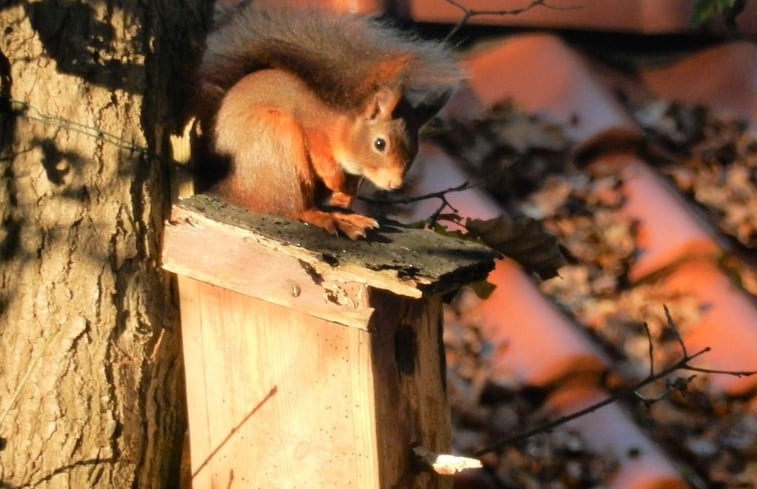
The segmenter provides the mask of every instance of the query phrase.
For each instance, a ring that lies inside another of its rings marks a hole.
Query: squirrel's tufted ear
[[[392,119],[392,114],[402,96],[402,91],[399,87],[393,89],[388,87],[382,86],[370,97],[364,110],[365,118],[369,120],[379,120],[384,121]]]
[[[444,106],[452,95],[452,90],[444,90],[437,93],[428,94],[425,98],[412,108],[415,120],[419,127],[435,116]]]

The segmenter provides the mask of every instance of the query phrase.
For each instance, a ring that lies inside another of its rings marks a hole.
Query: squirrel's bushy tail
[[[209,35],[199,74],[201,94],[206,104],[217,105],[227,90],[247,74],[263,68],[276,68],[291,71],[305,82],[324,102],[338,109],[349,110],[362,106],[378,87],[385,86],[401,90],[406,100],[414,107],[441,107],[462,78],[462,71],[448,48],[442,43],[424,40],[395,28],[376,18],[339,14],[310,7],[296,6],[285,0],[255,0],[221,11],[214,28]]]

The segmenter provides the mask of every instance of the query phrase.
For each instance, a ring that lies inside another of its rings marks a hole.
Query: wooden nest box
[[[163,267],[178,275],[194,488],[372,488],[451,488],[451,480],[426,471],[414,462],[413,449],[417,445],[443,454],[450,451],[450,424],[444,377],[441,295],[487,276],[496,254],[483,246],[429,232],[384,225],[370,240],[349,241],[289,219],[250,213],[201,194],[182,201],[173,208],[164,238]]]

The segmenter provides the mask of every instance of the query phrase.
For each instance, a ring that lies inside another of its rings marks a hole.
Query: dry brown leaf
[[[544,231],[540,224],[535,219],[524,217],[512,219],[505,215],[501,215],[495,218],[483,220],[479,219],[467,219],[465,225],[469,233],[478,238],[489,246],[520,263],[525,270],[536,273],[543,279],[547,279],[557,276],[557,270],[566,263],[560,250],[555,236]]]

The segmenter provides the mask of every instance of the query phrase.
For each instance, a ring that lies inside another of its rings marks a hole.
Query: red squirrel
[[[445,104],[461,78],[461,71],[450,51],[442,43],[420,40],[373,17],[361,17],[289,4],[281,0],[253,0],[221,11],[213,30],[209,33],[199,72],[203,127],[211,140],[210,148],[226,172],[211,189],[227,200],[253,211],[293,217],[335,233],[339,232],[352,239],[364,237],[367,229],[379,227],[375,219],[348,210],[362,176],[381,189],[398,189],[402,184],[405,173],[417,154],[419,128]]]

